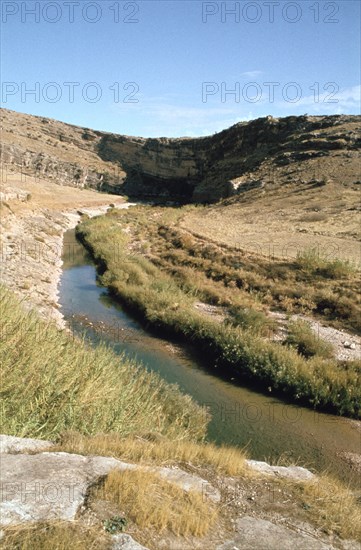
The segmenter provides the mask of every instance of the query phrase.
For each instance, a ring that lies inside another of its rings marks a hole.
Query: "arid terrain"
[[[360,268],[361,262],[360,203],[360,184],[347,184],[340,178],[321,186],[313,183],[292,182],[275,184],[271,189],[250,191],[242,196],[188,215],[183,222],[183,227],[208,238],[239,249],[244,249],[269,258],[295,258],[298,253],[310,248],[316,248],[320,254],[332,259],[349,260]]]
[[[1,185],[1,281],[21,296],[29,306],[35,306],[48,320],[55,319],[63,326],[62,316],[59,312],[57,300],[59,279],[61,271],[63,234],[68,229],[75,226],[80,218],[79,212],[85,211],[91,215],[104,213],[110,204],[123,205],[124,199],[112,195],[100,194],[94,190],[81,190],[77,188],[59,185],[55,182],[22,174],[12,173],[7,175],[6,183]]]
[[[54,509],[43,499],[41,506],[26,507],[16,491],[6,495],[4,507],[6,520],[0,546],[7,548],[67,548],[75,536],[79,548],[175,550],[222,550],[255,548],[312,550],[359,550],[359,490],[322,475],[318,478],[304,469],[271,467],[245,458],[240,449],[216,449],[203,441],[206,415],[192,400],[106,350],[67,340],[66,326],[57,302],[64,231],[79,224],[78,234],[103,264],[102,282],[153,326],[177,330],[196,342],[217,342],[220,365],[235,363],[229,344],[245,335],[244,359],[256,373],[267,354],[282,389],[322,407],[350,417],[355,430],[361,430],[357,402],[361,344],[359,319],[360,221],[360,191],[359,154],[361,117],[271,117],[237,125],[209,138],[145,140],[79,128],[53,120],[1,110],[1,279],[6,321],[13,331],[3,333],[5,414],[2,447],[5,483],[27,482],[27,476],[47,487],[57,471],[57,484],[65,483],[69,474],[76,484],[75,501],[60,500]],[[13,326],[31,327],[35,320],[25,312],[34,307],[46,337],[35,350],[31,328],[19,335]],[[118,263],[109,260],[109,247],[116,236],[124,246]],[[345,454],[345,465],[354,472],[360,468],[360,452]],[[153,204],[127,207],[151,196]],[[45,441],[14,440],[9,436],[40,438]],[[275,379],[270,369],[265,384],[272,387]],[[124,535],[119,520],[125,517],[129,521]],[[140,465],[166,481],[143,472],[137,473]],[[7,295],[9,288],[21,301]],[[290,380],[284,376],[290,364]],[[150,428],[155,418],[159,429]]]

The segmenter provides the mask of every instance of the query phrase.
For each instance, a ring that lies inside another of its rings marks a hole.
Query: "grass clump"
[[[181,440],[172,441],[149,434],[145,438],[135,437],[124,438],[115,434],[99,434],[89,437],[82,436],[77,433],[68,432],[62,436],[59,446],[53,448],[50,450],[88,455],[91,454],[114,457],[124,460],[138,463],[164,465],[170,466],[174,464],[187,463],[199,467],[207,466],[213,468],[217,471],[229,476],[244,475],[247,469],[245,452],[237,448],[224,446],[218,447],[211,443],[199,443]]]
[[[331,532],[336,533],[343,538],[357,540],[361,542],[361,506],[352,490],[337,480],[327,475],[322,475],[314,480],[305,483],[299,486],[305,506],[307,507],[314,522],[327,532]]]
[[[319,338],[317,334],[313,331],[309,323],[301,320],[297,320],[289,323],[288,328],[288,335],[286,341],[287,344],[293,347],[302,355],[306,358],[317,356],[327,359],[334,357],[334,350],[332,344]]]
[[[178,536],[191,536],[202,537],[207,533],[217,519],[217,508],[203,499],[202,494],[194,491],[186,492],[177,485],[165,480],[155,473],[139,469],[131,471],[123,471],[113,470],[107,477],[103,486],[96,491],[95,498],[110,501],[120,508],[127,518],[143,529],[152,529],[160,533],[168,531]]]
[[[74,430],[87,435],[102,432],[115,432],[124,436],[134,433],[140,434],[155,431],[171,439],[184,439],[203,440],[208,420],[206,412],[188,396],[181,393],[176,386],[169,385],[154,373],[149,373],[133,361],[117,355],[104,345],[92,347],[40,319],[35,313],[24,310],[19,302],[11,293],[1,286],[0,293],[2,339],[0,344],[1,376],[2,381],[1,390],[2,398],[1,409],[2,433],[24,437],[55,438],[64,431]]]
[[[0,548],[8,550],[70,550],[88,550],[93,549],[106,550],[110,550],[112,546],[110,537],[93,527],[87,527],[76,522],[50,522],[46,523],[39,523],[20,525],[13,527],[9,527],[4,530],[4,535],[0,543]]]
[[[339,259],[330,260],[320,253],[317,248],[311,248],[305,250],[297,255],[297,263],[299,267],[307,272],[311,275],[332,279],[347,279],[356,273],[355,267],[348,261],[343,261]]]
[[[244,330],[250,330],[259,335],[268,336],[273,333],[277,326],[274,320],[268,318],[262,311],[258,311],[254,309],[242,309],[238,307],[233,307],[229,309],[229,317],[226,322],[235,327],[239,326]]]

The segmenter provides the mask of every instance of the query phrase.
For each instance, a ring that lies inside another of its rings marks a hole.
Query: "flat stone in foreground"
[[[245,516],[238,520],[236,527],[237,534],[233,540],[226,542],[217,548],[217,550],[319,550],[336,550],[333,546],[326,544],[319,540],[305,533],[299,533],[287,528],[262,519],[257,519],[249,516]]]
[[[79,508],[83,505],[89,488],[112,470],[133,470],[140,467],[109,457],[85,456],[60,452],[46,452],[35,454],[0,454],[0,472],[1,476],[0,495],[0,523],[4,526],[14,525],[25,522],[46,521],[57,519],[68,520],[73,520]],[[176,484],[186,491],[195,490],[206,493],[209,498],[220,501],[220,493],[203,479],[178,469],[147,467],[146,469],[157,473],[167,480]]]
[[[0,453],[14,453],[30,451],[41,451],[49,448],[54,445],[52,442],[44,440],[17,437],[6,435],[0,434]]]
[[[119,534],[121,535],[116,535],[112,537],[113,539],[112,550],[148,550],[148,549],[136,542],[130,535],[124,534]]]
[[[295,466],[283,467],[285,466],[272,466],[265,462],[252,460],[247,460],[246,462],[248,466],[254,470],[261,472],[259,473],[267,474],[284,478],[288,478],[294,481],[306,481],[314,479],[316,476],[306,468]]]

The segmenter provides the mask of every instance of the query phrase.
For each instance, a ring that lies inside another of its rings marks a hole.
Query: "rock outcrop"
[[[244,516],[238,520],[235,528],[236,534],[233,540],[227,541],[216,550],[248,550],[252,548],[256,549],[269,550],[333,550],[334,547],[315,538],[306,533],[296,532],[286,527],[275,524],[269,521],[248,516]]]
[[[23,524],[33,527],[38,523],[43,525],[53,520],[87,522],[93,512],[88,507],[90,490],[113,470],[134,470],[141,466],[110,457],[98,456],[85,456],[63,452],[44,452],[43,448],[51,448],[52,442],[1,435],[0,440],[1,444],[0,523],[3,528],[2,536],[6,536],[6,529]],[[358,550],[359,546],[356,541],[345,541],[335,537],[328,537],[310,524],[292,518],[282,517],[277,513],[265,518],[263,511],[247,504],[247,513],[236,514],[232,520],[232,528],[225,537],[215,532],[204,546],[203,539],[190,539],[186,545],[185,537],[180,541],[175,537],[166,536],[158,547],[167,549],[192,548],[212,548],[216,550],[247,550],[251,548],[269,550]],[[236,480],[232,478],[214,479],[215,485],[197,475],[186,472],[177,467],[171,468],[147,466],[148,470],[155,472],[166,480],[176,484],[186,491],[198,491],[206,499],[210,499],[218,506],[225,506],[233,493],[224,492],[226,486],[231,491]],[[271,466],[266,463],[248,460],[248,467],[266,476],[262,482],[267,485],[268,476],[285,478],[296,483],[311,480],[315,476],[304,468]],[[116,550],[148,550],[133,538],[139,536],[139,531],[134,534],[120,533],[111,535],[111,549]],[[245,499],[249,502],[249,489],[243,495],[237,490],[237,500]],[[221,491],[214,486],[220,483],[224,486]]]
[[[54,445],[50,441],[25,438],[17,437],[6,435],[0,434],[0,454],[27,452],[39,452],[49,448]]]
[[[2,169],[1,181],[6,184],[8,176],[13,172],[20,173],[25,182],[27,176],[34,176],[39,179],[44,178],[58,184],[82,188],[90,188],[117,193],[125,177],[125,173],[121,170],[118,164],[114,165],[103,161],[97,153],[97,148],[103,134],[89,129],[71,125],[50,119],[23,114],[1,109],[1,138],[0,149]]]
[[[0,524],[4,526],[27,522],[39,522],[57,519],[66,520],[74,520],[78,511],[85,501],[89,488],[107,475],[112,470],[135,470],[137,466],[109,457],[76,455],[63,452],[38,452],[52,444],[47,441],[25,439],[1,436],[2,452],[0,456],[1,472]],[[151,467],[143,468],[155,472],[168,481],[177,485],[186,491],[197,491],[216,503],[220,501],[220,492],[202,478],[185,472],[179,468]],[[31,452],[38,451],[37,454],[26,454],[27,450]]]
[[[259,472],[263,474],[290,479],[294,481],[307,481],[312,479],[316,476],[307,469],[303,467],[295,466],[290,466],[286,467],[282,466],[272,466],[265,462],[252,460],[246,460],[247,464],[250,468]]]
[[[241,122],[222,132],[203,138],[140,138],[95,131],[43,118],[16,113],[2,109],[2,163],[7,167],[24,173],[48,178],[60,184],[95,188],[101,190],[140,198],[170,200],[186,202],[209,202],[265,187],[273,183],[286,181],[291,166],[298,169],[304,163],[313,163],[311,168],[317,171],[317,162],[327,158],[335,161],[321,167],[322,176],[326,179],[334,176],[334,167],[345,161],[356,163],[361,143],[360,133],[361,117],[341,115],[327,116],[292,116],[285,118],[266,117],[248,122]],[[342,172],[346,183],[353,183],[355,171],[346,169]]]
[[[279,166],[327,156],[336,151],[356,151],[361,146],[361,140],[359,132],[361,117],[343,116],[316,117],[306,116],[296,117],[293,116],[281,119],[270,117],[261,118],[250,122],[241,122],[228,129],[209,137],[189,139],[150,139],[134,138],[109,134],[103,136],[99,144],[99,154],[106,161],[119,162],[127,174],[124,184],[125,191],[136,196],[153,198],[161,196],[185,201],[210,202],[261,187],[274,180],[273,166]]]

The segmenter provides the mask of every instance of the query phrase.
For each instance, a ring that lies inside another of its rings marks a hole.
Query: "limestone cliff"
[[[145,139],[111,135],[106,135],[99,141],[99,154],[106,161],[120,162],[127,173],[125,188],[127,193],[142,197],[157,197],[161,196],[203,202],[209,202],[273,182],[276,169],[292,164],[299,165],[304,161],[337,156],[341,153],[352,157],[360,147],[361,141],[360,137],[361,117],[340,116],[320,117],[303,116],[280,119],[269,117],[237,124],[222,132],[209,137],[194,139]],[[323,172],[323,177],[331,176],[327,168]],[[285,170],[280,169],[277,175],[280,180]]]
[[[341,171],[346,183],[355,183],[355,168],[361,143],[360,133],[361,117],[341,115],[313,117],[307,116],[280,118],[267,117],[248,122],[242,122],[212,136],[201,138],[155,138],[147,139],[94,131],[43,118],[16,113],[2,109],[2,160],[5,165],[50,178],[61,184],[92,187],[121,194],[125,193],[133,197],[184,201],[211,202],[259,187],[267,186],[276,180],[280,183],[290,177],[290,166],[296,174],[304,167],[325,178],[339,177],[338,168],[346,159],[353,164],[352,169]]]

